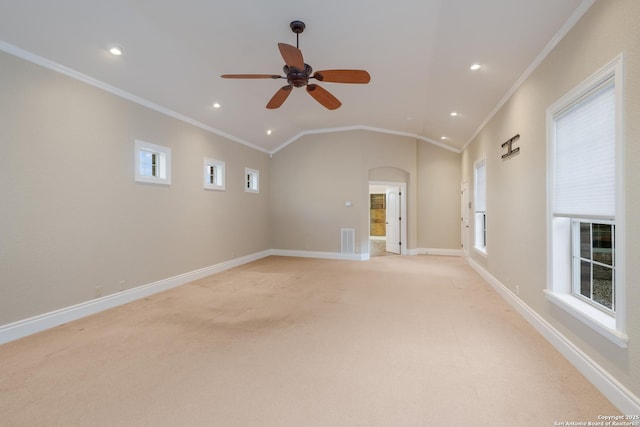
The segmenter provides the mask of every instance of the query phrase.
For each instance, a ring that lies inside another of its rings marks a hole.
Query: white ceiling
[[[218,133],[271,152],[303,134],[343,128],[374,128],[384,132],[413,135],[458,150],[466,144],[529,68],[575,21],[594,0],[325,0],[321,2],[282,0],[217,1],[205,0],[0,0],[0,48],[11,53],[25,52],[50,64],[59,64],[123,92],[173,112]],[[316,69],[352,68],[369,70],[372,79],[369,85],[320,83],[344,103],[340,109],[328,111],[300,88],[296,89],[279,110],[268,110],[264,107],[273,94],[286,83],[282,80],[231,80],[218,77],[226,73],[252,73],[281,74],[283,63],[276,43],[297,43],[288,25],[293,20],[304,20],[307,29],[300,36],[300,46],[306,62]],[[114,43],[125,47],[123,57],[110,57],[105,48]],[[477,62],[483,67],[474,73],[468,67]],[[214,101],[223,105],[218,109],[211,108]]]

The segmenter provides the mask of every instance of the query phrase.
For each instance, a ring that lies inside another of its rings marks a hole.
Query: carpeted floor
[[[96,315],[0,347],[0,426],[531,426],[553,426],[555,421],[596,421],[598,415],[619,412],[458,257],[393,256],[358,262],[271,257]]]

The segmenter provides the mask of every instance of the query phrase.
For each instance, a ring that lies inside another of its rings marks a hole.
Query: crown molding
[[[163,114],[225,138],[265,153],[269,154],[269,151],[263,148],[237,137],[202,123],[196,120],[118,88],[91,77],[80,72],[12,45],[0,40],[0,50],[27,61],[67,76],[105,91]]]
[[[552,38],[509,90],[493,109],[463,146],[461,151],[464,151],[480,132],[520,87],[526,80],[541,64],[545,59],[591,7],[597,0],[583,0],[574,12]]]

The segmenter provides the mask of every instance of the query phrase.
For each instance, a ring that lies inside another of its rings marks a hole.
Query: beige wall
[[[425,245],[430,248],[451,249],[459,248],[459,193],[460,155],[412,138],[378,133],[362,130],[306,136],[274,154],[272,160],[272,197],[271,206],[272,248],[279,249],[330,252],[340,252],[340,228],[356,228],[356,249],[357,253],[368,252],[368,181],[403,181],[407,183],[408,249],[415,249]],[[352,201],[352,207],[345,207],[345,201]],[[433,220],[439,222],[433,226],[425,222]],[[452,179],[453,183],[444,181]],[[446,194],[451,190],[453,195]]]
[[[230,141],[80,82],[0,52],[0,262],[0,325],[94,299],[97,286],[102,286],[105,295],[119,291],[123,279],[128,289],[264,250],[269,248],[268,210],[269,204],[269,158],[267,154]],[[172,148],[173,180],[171,187],[134,182],[133,152],[135,138]],[[203,160],[205,156],[227,161],[227,189],[223,192],[203,190]],[[244,193],[244,166],[260,169],[261,194]]]
[[[418,141],[417,160],[418,200],[418,247],[430,249],[461,249],[460,222],[460,190],[461,158],[460,154],[445,150],[425,141]]]
[[[523,301],[635,394],[640,395],[640,308],[640,266],[640,227],[637,221],[640,216],[640,142],[640,64],[640,2],[633,0],[597,1],[578,23],[485,127],[462,154],[462,173],[473,185],[473,163],[485,154],[487,161],[487,179],[488,255],[486,259],[472,252],[472,257],[503,283],[514,291],[517,284]],[[542,293],[546,286],[546,108],[621,53],[625,56],[625,93],[624,110],[626,198],[626,283],[619,284],[626,289],[627,332],[630,340],[628,349],[621,349],[550,303]],[[520,134],[521,152],[508,160],[501,160],[500,144],[516,134]]]

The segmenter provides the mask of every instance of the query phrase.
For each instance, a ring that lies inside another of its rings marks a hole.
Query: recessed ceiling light
[[[481,67],[478,63],[474,64],[470,66],[470,70],[474,70],[473,71],[480,69]]]
[[[445,136],[441,136],[440,138],[441,140],[445,140],[448,138]]]
[[[272,130],[270,129],[269,128],[266,132],[267,135],[271,135],[272,134]]]
[[[451,112],[450,114],[453,118],[454,117],[458,115],[458,113],[454,111],[455,112]]]
[[[113,45],[108,48],[108,51],[111,55],[116,56],[121,56],[123,53],[123,49],[121,46]]]
[[[217,109],[221,107],[221,103],[220,105],[218,102],[214,102],[216,103],[213,103],[213,108]]]

